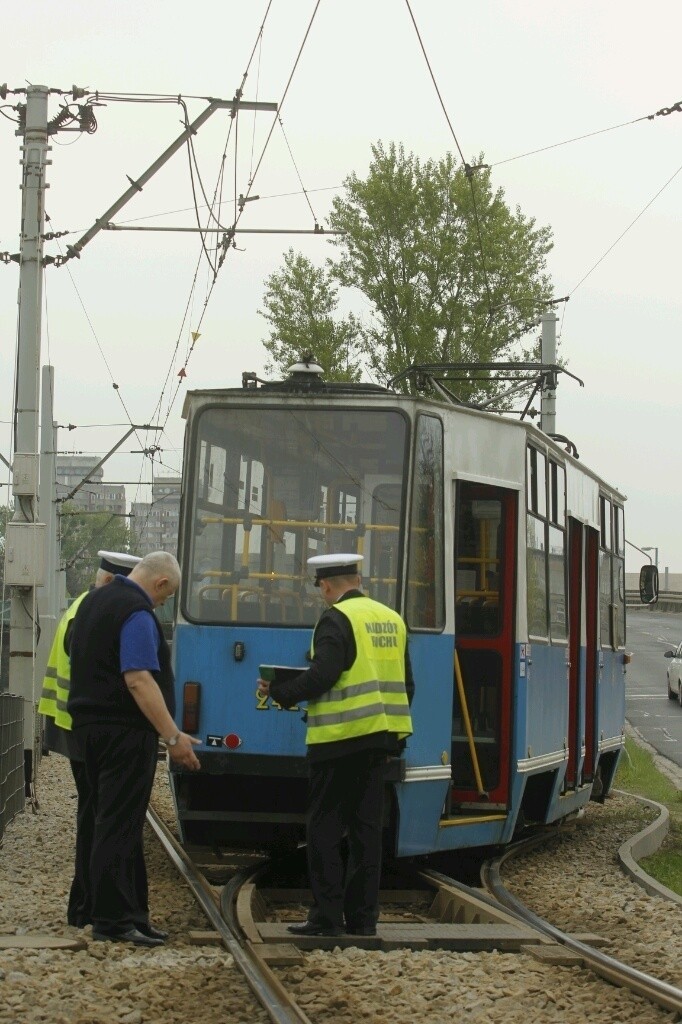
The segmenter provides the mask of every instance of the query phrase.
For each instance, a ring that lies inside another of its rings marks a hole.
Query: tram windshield
[[[322,611],[319,595],[306,562],[313,555],[341,552],[362,553],[363,586],[369,595],[397,608],[407,445],[407,420],[398,412],[385,410],[341,409],[302,409],[288,408],[209,408],[199,415],[186,465],[191,467],[185,521],[182,607],[186,617],[194,622],[313,625]]]

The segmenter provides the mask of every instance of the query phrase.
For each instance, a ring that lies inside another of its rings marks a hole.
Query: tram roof
[[[315,386],[305,385],[293,385],[290,380],[265,383],[261,386],[191,390],[186,393],[182,412],[183,418],[187,419],[192,405],[196,402],[214,401],[219,402],[228,398],[234,400],[239,399],[247,403],[251,401],[262,401],[266,404],[284,398],[294,401],[306,400],[317,407],[331,398],[335,400],[349,399],[378,400],[385,404],[397,401],[402,405],[407,404],[493,422],[521,431],[580,472],[594,479],[605,490],[624,502],[627,496],[579,458],[572,455],[560,441],[554,439],[529,420],[514,419],[509,415],[483,410],[464,404],[450,404],[439,399],[421,395],[408,395],[374,384],[318,381]]]

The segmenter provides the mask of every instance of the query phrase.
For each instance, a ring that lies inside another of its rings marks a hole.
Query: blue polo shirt
[[[123,624],[120,636],[120,673],[144,670],[151,672],[158,671],[160,667],[158,656],[159,634],[156,624],[152,617],[153,613],[153,606],[148,594],[138,584],[126,577],[117,575],[117,579],[129,586],[136,588],[145,598],[149,604],[151,615],[145,610],[135,611]]]

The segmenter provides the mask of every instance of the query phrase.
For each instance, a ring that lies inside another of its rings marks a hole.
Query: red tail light
[[[198,732],[199,724],[201,685],[197,682],[185,682],[183,689],[182,730],[192,734]]]

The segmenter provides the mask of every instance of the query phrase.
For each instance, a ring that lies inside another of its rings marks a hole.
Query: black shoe
[[[361,936],[376,936],[377,932],[375,926],[359,926],[355,927],[351,926],[347,926],[346,933],[350,935]]]
[[[343,934],[343,929],[337,927],[320,925],[310,921],[294,924],[287,926],[287,930],[295,935],[310,936],[339,936]]]
[[[157,928],[150,924],[144,924],[138,923],[136,926],[138,930],[148,937],[164,941],[168,938],[169,932]]]
[[[139,946],[154,947],[164,945],[164,940],[160,938],[156,938],[145,934],[136,927],[132,927],[124,932],[112,933],[101,932],[93,929],[93,939],[98,941],[129,942]]]

